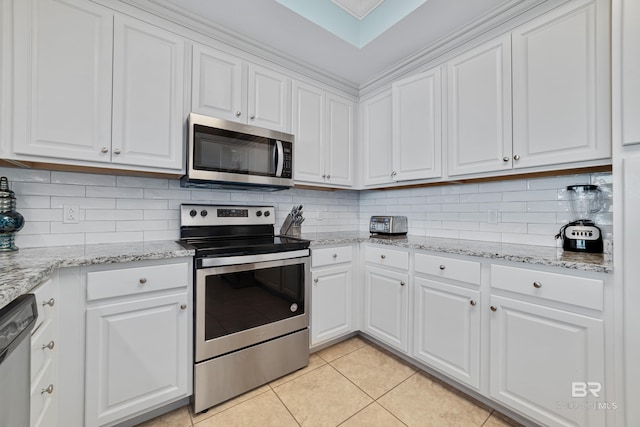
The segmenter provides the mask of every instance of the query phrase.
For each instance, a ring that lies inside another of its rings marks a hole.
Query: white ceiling
[[[473,23],[527,2],[539,3],[533,0],[429,0],[363,47],[359,49],[273,0],[151,0],[157,3],[165,3],[173,9],[195,14],[217,26],[253,39],[288,55],[299,59],[311,66],[338,77],[357,87],[419,51],[426,49],[440,39]]]

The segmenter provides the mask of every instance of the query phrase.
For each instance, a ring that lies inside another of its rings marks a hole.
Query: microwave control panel
[[[283,143],[283,151],[284,155],[282,175],[283,178],[292,178],[292,147],[290,143]]]

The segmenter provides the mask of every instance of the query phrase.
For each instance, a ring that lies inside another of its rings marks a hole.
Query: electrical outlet
[[[78,206],[72,205],[65,205],[63,208],[63,223],[70,224],[74,224],[79,222],[79,210]]]
[[[498,211],[494,209],[491,209],[487,211],[488,215],[488,220],[487,218],[488,223],[493,224],[497,224],[498,222]]]

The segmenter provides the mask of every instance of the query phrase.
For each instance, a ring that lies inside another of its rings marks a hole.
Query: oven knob
[[[269,211],[265,211],[264,214],[265,218],[266,217],[270,216],[270,212]]]
[[[197,215],[197,211],[194,209],[192,209],[189,213],[189,214],[191,217],[195,217]]]
[[[262,211],[258,210],[256,213],[257,218],[258,217],[261,217],[262,215]],[[265,214],[266,216],[266,213]]]
[[[296,312],[298,309],[298,305],[296,303],[292,303],[294,304],[291,304],[290,309],[291,312]]]
[[[207,210],[205,210],[203,209],[200,213],[202,217],[206,217],[208,214]]]

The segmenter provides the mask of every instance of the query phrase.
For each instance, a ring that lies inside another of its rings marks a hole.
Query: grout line
[[[489,414],[485,420],[481,425],[480,427],[486,426],[485,425],[491,417],[492,415],[495,411],[496,410],[491,410],[491,412],[489,412]]]
[[[301,426],[300,421],[299,423],[297,419],[285,403],[275,391],[272,387],[272,392],[275,394],[276,398],[280,401],[287,411],[291,416],[294,421],[299,426]]]

